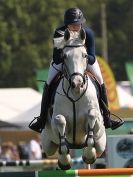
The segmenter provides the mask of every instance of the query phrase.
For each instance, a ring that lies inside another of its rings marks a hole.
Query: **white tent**
[[[17,123],[15,124],[20,125],[26,129],[27,129],[29,124],[34,118],[35,117],[37,117],[40,113],[40,109],[41,105],[40,107],[41,104],[39,103],[37,104],[28,110],[17,116],[12,119],[12,123]]]
[[[41,100],[41,94],[35,90],[31,88],[5,88],[1,89],[0,90],[0,120],[3,121],[11,123],[15,123],[16,124],[20,122],[21,124],[21,121],[14,118],[16,117],[31,109],[32,109],[38,104],[40,104]],[[23,122],[26,120],[22,121]]]
[[[122,108],[133,108],[133,96],[131,92],[131,88],[130,83],[131,82],[125,81],[121,82],[118,82],[117,85],[117,89],[116,87],[117,91],[118,97],[121,109]]]

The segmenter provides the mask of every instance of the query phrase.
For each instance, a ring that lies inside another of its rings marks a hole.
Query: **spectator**
[[[35,160],[43,159],[42,158],[42,154],[41,143],[41,139],[39,135],[36,135],[34,139],[33,139],[29,142],[30,152],[30,159]]]
[[[15,144],[12,143],[14,142],[9,141],[7,142],[2,143],[1,148],[1,150],[0,159],[5,160],[19,160],[20,159],[19,154],[17,148]]]
[[[26,142],[20,141],[22,142],[19,142],[18,146],[18,150],[20,158],[21,159],[23,160],[30,159],[30,155],[29,144],[26,143]]]

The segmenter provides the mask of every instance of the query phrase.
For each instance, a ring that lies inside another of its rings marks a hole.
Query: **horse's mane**
[[[61,48],[60,49],[64,47],[64,46],[69,44],[70,45],[80,45],[86,42],[84,41],[86,40],[82,41],[81,41],[80,37],[80,33],[75,31],[70,31],[70,39],[66,42],[64,39],[64,37],[55,38],[54,41],[54,47],[59,48],[57,49]]]
[[[70,39],[66,42],[66,46],[67,44],[72,45],[80,45],[84,43],[85,43],[85,39],[83,42],[80,38],[80,32],[72,31],[70,31]]]

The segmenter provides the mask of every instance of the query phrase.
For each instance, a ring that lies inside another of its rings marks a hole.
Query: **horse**
[[[86,36],[85,32],[82,28],[78,33],[67,30],[65,31],[63,41],[64,41],[63,52],[63,58],[62,71],[63,75],[59,84],[56,90],[53,107],[53,111],[52,116],[49,112],[45,128],[41,133],[43,150],[48,157],[54,155],[57,151],[58,161],[58,166],[63,170],[71,169],[72,161],[70,153],[70,149],[82,149],[83,151],[82,155],[83,161],[87,164],[93,164],[98,157],[105,151],[106,143],[106,134],[102,115],[101,113],[97,96],[97,90],[93,81],[91,77],[87,74],[86,74],[88,62],[86,49],[85,46],[85,40]]]

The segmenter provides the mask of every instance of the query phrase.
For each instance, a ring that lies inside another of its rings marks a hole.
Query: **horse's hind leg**
[[[71,158],[69,153],[69,149],[66,142],[65,137],[66,121],[65,117],[62,115],[58,115],[54,117],[52,121],[52,128],[55,133],[57,136],[59,140],[59,143],[58,164],[61,169],[66,170],[71,168]]]
[[[82,157],[85,163],[90,164],[94,163],[96,159],[97,155],[96,154],[96,150],[94,144],[95,144],[94,139],[94,128],[95,126],[97,113],[95,112],[98,112],[94,109],[92,109],[89,113],[90,120],[89,118],[87,124],[88,125],[87,130],[88,132],[86,140],[86,146],[83,150],[83,155]]]

